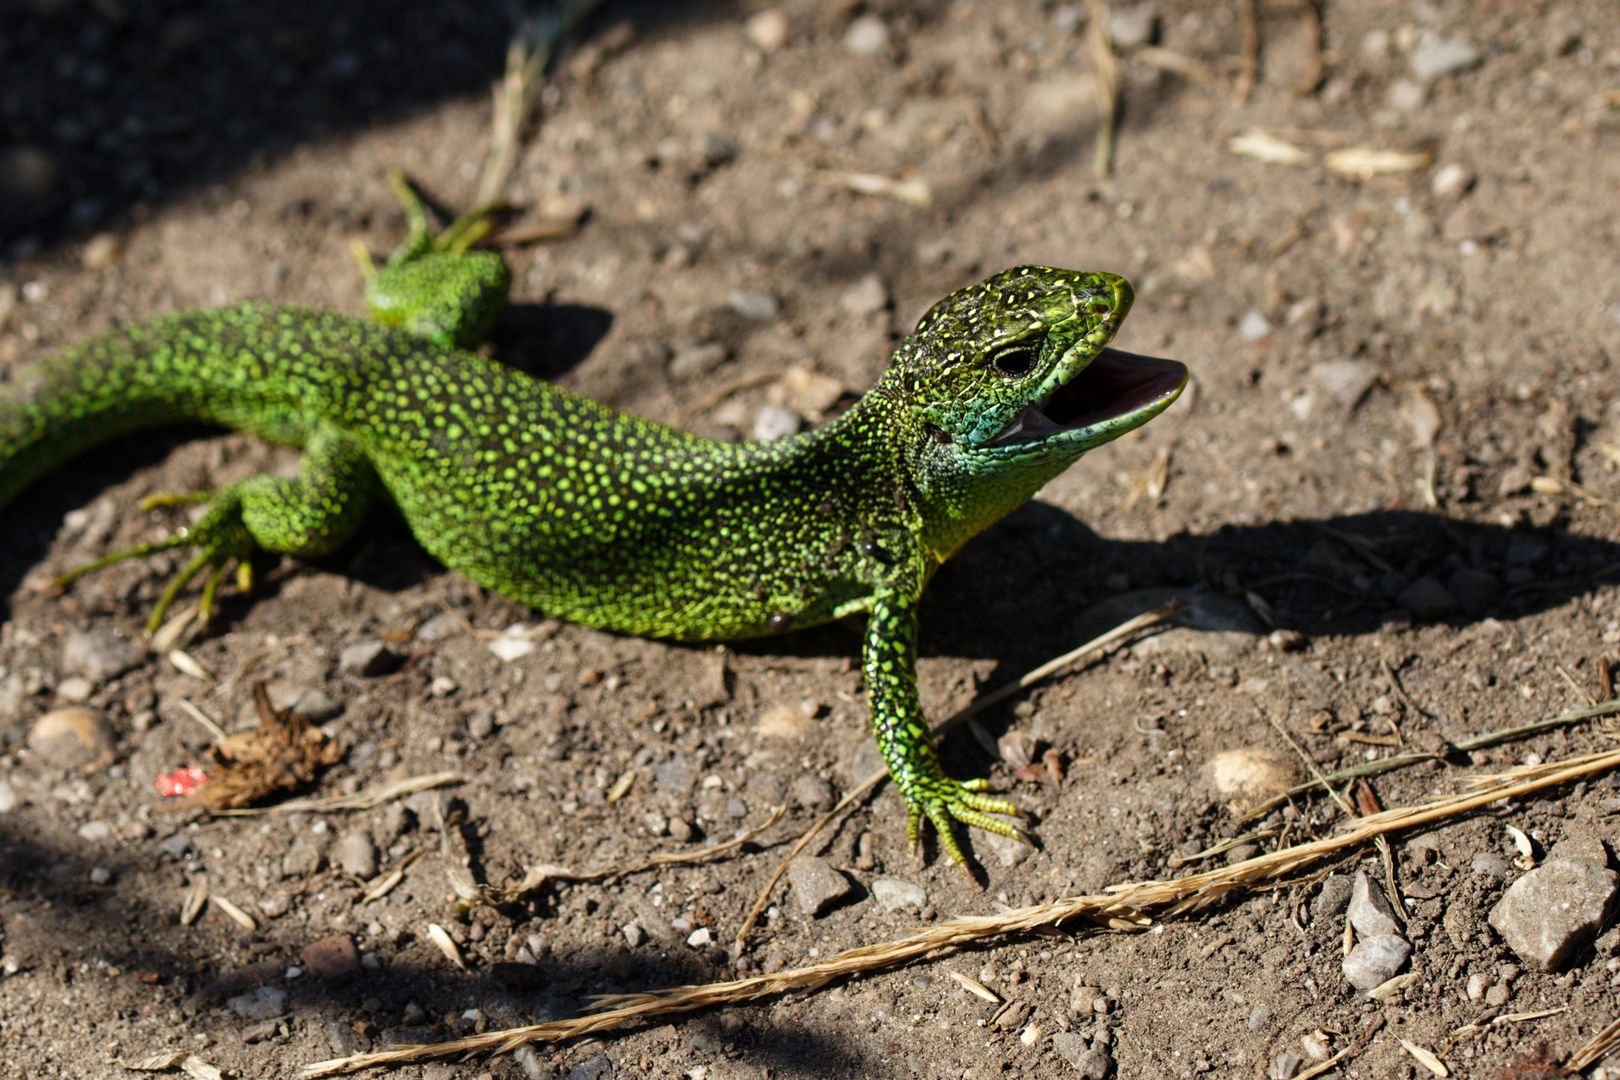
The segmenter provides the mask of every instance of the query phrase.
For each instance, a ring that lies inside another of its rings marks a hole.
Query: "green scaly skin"
[[[382,270],[368,272],[367,298],[378,322],[318,310],[253,304],[176,314],[93,338],[34,366],[0,400],[0,509],[36,479],[93,445],[128,432],[184,421],[210,422],[304,449],[297,479],[261,475],[205,495],[170,498],[209,503],[199,523],[165,541],[114,554],[68,576],[148,551],[185,546],[197,553],[156,607],[153,627],[186,582],[206,568],[202,617],[207,619],[226,570],[258,549],[304,556],[327,554],[352,537],[377,494],[391,497],[423,546],[446,566],[545,614],[624,633],[689,641],[755,637],[867,612],[864,663],[873,731],[908,808],[908,837],[915,850],[921,817],[931,818],[951,859],[963,864],[950,819],[1017,837],[1017,828],[988,814],[1017,812],[1009,802],[984,795],[985,781],[956,782],[942,771],[915,688],[917,602],[930,576],[969,538],[1020,505],[1087,450],[1138,426],[1168,406],[1185,383],[1185,368],[1161,360],[1145,387],[1122,399],[1105,379],[1065,428],[1036,411],[1098,358],[1132,303],[1130,285],[1113,275],[1019,266],[945,298],[924,316],[873,389],[839,418],[816,431],[776,443],[724,444],[627,415],[463,350],[484,334],[505,299],[510,273],[496,254],[464,250],[458,239],[482,229],[480,214],[431,239],[415,198],[401,182],[413,236]]]

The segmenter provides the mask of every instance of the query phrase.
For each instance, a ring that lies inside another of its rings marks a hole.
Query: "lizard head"
[[[883,383],[892,405],[899,405],[901,431],[924,499],[942,498],[941,516],[956,520],[946,544],[953,549],[963,528],[970,534],[1024,501],[1082,454],[1141,425],[1167,408],[1187,384],[1187,368],[1178,362],[1129,354],[1106,348],[1131,306],[1134,295],[1129,283],[1114,274],[1025,266],[1009,269],[950,295],[929,310],[897,351]]]

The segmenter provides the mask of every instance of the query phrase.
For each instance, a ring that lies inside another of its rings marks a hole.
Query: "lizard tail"
[[[286,382],[271,370],[305,358],[290,358],[273,347],[280,309],[243,304],[235,308],[186,312],[115,330],[67,348],[24,371],[17,380],[0,389],[0,510],[37,480],[92,447],[135,431],[187,422],[201,422],[253,429],[279,442],[301,442],[300,408]]]

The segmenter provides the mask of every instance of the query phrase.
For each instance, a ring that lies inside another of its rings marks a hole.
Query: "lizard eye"
[[[1028,374],[1034,367],[1039,354],[1039,346],[1032,343],[1023,343],[1005,348],[994,356],[991,362],[997,373],[1007,377],[1020,377]]]

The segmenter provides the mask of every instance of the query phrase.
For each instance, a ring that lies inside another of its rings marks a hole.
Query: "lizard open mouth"
[[[1187,368],[1179,362],[1105,348],[1080,372],[1046,398],[1025,408],[989,445],[995,447],[1031,443],[1068,435],[1064,440],[1096,445],[1138,426],[1165,409],[1177,397],[1187,381]]]

